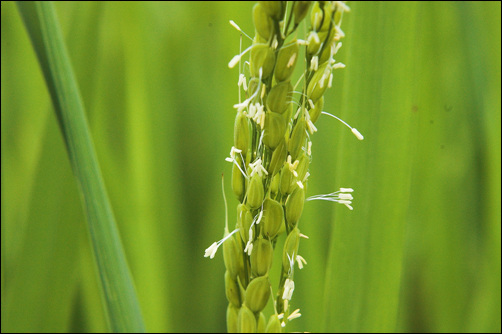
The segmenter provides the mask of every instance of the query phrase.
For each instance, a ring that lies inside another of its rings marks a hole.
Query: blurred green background
[[[348,66],[335,72],[334,88],[327,92],[325,110],[339,116],[366,135],[360,143],[341,124],[323,116],[316,124],[308,196],[348,187],[355,188],[354,212],[328,202],[307,202],[300,224],[301,231],[311,237],[299,249],[309,264],[295,275],[296,290],[291,304],[304,315],[290,324],[287,331],[370,332],[396,331],[419,332],[501,332],[501,67],[501,2],[354,2],[341,27],[347,33],[337,59]],[[224,265],[220,253],[212,261],[203,257],[204,249],[223,235],[224,206],[220,189],[221,174],[230,175],[232,166],[224,160],[232,146],[238,72],[227,68],[228,61],[239,52],[239,34],[227,23],[231,19],[252,35],[251,2],[171,2],[167,3],[57,2],[56,8],[82,95],[101,167],[134,279],[148,331],[216,332],[225,330]],[[43,76],[14,2],[1,2],[1,198],[2,332],[23,332],[107,331],[84,212]],[[230,222],[235,220],[235,201],[227,181]]]

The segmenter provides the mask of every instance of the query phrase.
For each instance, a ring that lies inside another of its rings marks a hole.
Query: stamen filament
[[[356,139],[362,140],[364,139],[363,135],[356,129],[352,127],[347,123],[338,117],[324,111],[321,111],[322,114],[328,115],[338,120],[351,129],[352,133],[358,138]]]
[[[240,28],[233,20],[229,20],[229,22],[235,29],[243,34],[249,39],[252,41],[253,39]]]

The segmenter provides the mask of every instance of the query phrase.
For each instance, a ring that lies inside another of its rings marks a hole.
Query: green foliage
[[[500,266],[501,107],[500,102],[500,2],[379,3],[353,2],[342,26],[347,35],[336,58],[348,67],[334,73],[333,88],[325,93],[325,110],[343,118],[366,137],[362,143],[337,122],[322,114],[317,121],[307,196],[334,191],[340,187],[354,187],[353,212],[325,201],[306,202],[301,220],[302,232],[311,238],[301,243],[301,253],[309,263],[295,278],[294,304],[301,305],[302,317],[288,324],[288,331],[444,331],[501,331]],[[203,258],[203,250],[223,234],[224,206],[220,191],[221,172],[225,174],[227,195],[231,193],[232,166],[224,160],[232,144],[238,74],[226,66],[239,49],[239,34],[227,22],[231,18],[245,31],[253,35],[252,3],[224,2],[116,3],[88,2],[54,4],[80,91],[109,197],[136,287],[146,327],[150,331],[225,331],[227,306],[221,254],[211,261]],[[65,146],[40,67],[15,4],[2,1],[1,22],[1,97],[2,332],[107,331],[85,215]],[[237,212],[231,209],[228,224],[234,225]],[[238,203],[228,196],[230,209]],[[243,48],[251,44],[244,37]]]
[[[113,332],[144,332],[144,325],[130,272],[127,264],[111,207],[107,196],[79,92],[52,2],[19,2],[19,9],[41,66],[59,123],[73,172],[75,176],[85,210],[93,249],[97,265],[108,322]]]

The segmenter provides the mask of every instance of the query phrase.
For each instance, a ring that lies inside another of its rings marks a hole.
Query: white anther
[[[317,129],[313,123],[309,118],[307,122],[306,122],[308,130],[311,133],[309,134],[314,134],[312,133],[317,132]]]
[[[335,3],[342,12],[350,12],[350,8],[342,1],[336,1]]]
[[[302,181],[304,184],[308,178],[310,175],[310,174],[308,171],[305,175],[304,179]]]
[[[291,300],[294,289],[295,288],[294,281],[287,278],[284,284],[284,291],[282,297],[283,300]]]
[[[346,67],[346,65],[342,63],[338,62],[340,63],[335,63],[332,67],[333,69],[344,68]]]
[[[297,255],[296,259],[299,269],[303,269],[303,265],[308,263],[306,261],[302,256],[298,255]]]
[[[329,194],[324,194],[312,196],[306,199],[306,201],[317,200],[323,200],[335,202],[346,205],[350,210],[354,210],[350,204],[353,202],[351,200],[353,199],[352,195],[347,193],[353,192],[353,188],[340,188],[340,190]]]
[[[312,99],[308,99],[308,102],[312,110],[313,109],[315,108],[315,105]]]
[[[253,40],[250,36],[243,31],[233,20],[229,20],[229,22],[235,29],[243,34],[248,38],[251,40]]]
[[[241,73],[239,76],[238,86],[240,87],[242,86],[245,92],[246,90],[247,92],[247,84],[245,75]]]
[[[251,99],[248,99],[243,102],[236,104],[233,105],[234,108],[237,109],[238,112],[241,112],[248,107],[250,100]]]
[[[362,134],[356,129],[351,127],[350,125],[338,117],[324,111],[321,112],[321,113],[332,117],[338,120],[346,126],[351,129],[351,131],[359,140],[363,140],[364,138]]]
[[[241,32],[242,31],[240,27],[232,20],[229,20],[229,23],[237,30]]]
[[[343,200],[352,200],[353,198],[351,194],[344,193],[340,193],[339,196],[340,199]]]
[[[318,67],[318,56],[313,56],[311,60],[310,70],[317,71]]]
[[[299,115],[301,111],[301,107],[299,108],[298,109],[294,116],[294,119],[296,119]]]
[[[244,252],[248,254],[249,257],[252,253],[253,245],[251,238],[247,243],[245,248],[244,251]]]
[[[319,81],[319,87],[322,88],[324,87],[326,79],[328,79],[328,76],[326,72],[325,72]]]
[[[338,40],[346,36],[345,35],[344,33],[338,25],[333,26],[335,27],[336,32],[335,39]]]
[[[294,65],[297,55],[295,52],[294,54],[292,54],[287,64],[287,68],[288,68]]]
[[[257,226],[259,223],[260,223],[263,216],[263,203],[261,209],[261,210],[256,221]]]
[[[301,315],[299,311],[301,310],[299,309],[297,309],[291,313],[288,317],[287,319],[290,321],[297,318],[301,317]]]
[[[234,56],[228,64],[228,67],[231,68],[235,67],[235,66],[240,60],[242,56],[243,55],[238,55]]]
[[[228,65],[229,68],[231,68],[235,67],[236,64],[239,63],[239,62],[244,54],[245,54],[250,50],[252,46],[251,46],[246,49],[246,50],[241,53],[237,55],[232,58]]]
[[[351,130],[353,134],[358,138],[356,139],[362,140],[364,139],[363,135],[355,128],[352,128]]]
[[[338,42],[335,47],[334,50],[334,54],[336,54],[338,52],[342,45],[342,42]]]
[[[274,35],[274,40],[272,42],[271,46],[274,50],[275,49],[278,47],[278,42],[277,37],[278,36]]]
[[[225,241],[229,238],[235,233],[239,231],[239,229],[236,229],[230,233],[224,237],[224,238],[217,242],[215,242],[205,250],[205,254],[204,257],[210,257],[210,259],[213,259],[218,249],[221,245]]]
[[[269,175],[268,174],[267,170],[263,167],[261,158],[260,158],[253,163],[250,163],[249,165],[252,169],[250,176],[254,176],[252,175],[257,174],[261,177],[263,176],[263,172],[265,175]]]
[[[205,250],[205,254],[204,257],[208,257],[208,255],[211,259],[214,258],[215,255],[219,246],[217,242],[214,242],[212,245]]]
[[[256,106],[254,104],[250,104],[248,108],[248,117],[253,118],[255,117],[257,107],[256,109]]]

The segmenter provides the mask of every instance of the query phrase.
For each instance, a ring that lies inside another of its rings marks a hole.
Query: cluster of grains
[[[343,2],[277,1],[260,1],[253,7],[253,19],[256,33],[251,46],[243,53],[233,58],[228,66],[240,65],[239,103],[233,106],[237,111],[234,127],[234,143],[227,161],[233,162],[232,189],[238,200],[236,230],[229,232],[227,223],[224,240],[215,243],[206,250],[206,256],[213,258],[219,246],[223,245],[226,296],[229,303],[227,311],[227,326],[229,332],[281,332],[286,323],[300,316],[299,309],[291,311],[290,302],[295,287],[293,278],[295,264],[301,269],[306,262],[298,253],[301,234],[298,224],[303,210],[308,182],[312,143],[310,138],[317,130],[314,124],[319,119],[324,105],[324,93],[332,84],[332,71],[345,65],[335,62],[334,57],[341,45],[339,41],[344,35],[340,27],[343,12],[349,10]],[[267,319],[262,312],[274,293],[269,275],[277,239],[285,234],[279,283],[274,302],[274,313]],[[335,201],[350,206],[352,198],[350,188],[342,188],[337,192],[312,198]],[[297,29],[310,12],[309,30],[305,39],[297,39]],[[298,62],[305,59],[303,73],[296,84],[292,84],[291,77]],[[243,62],[241,57],[249,51],[249,61]],[[295,90],[300,83],[302,87],[300,93]]]

